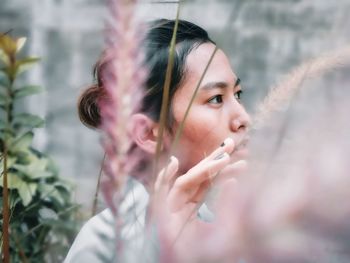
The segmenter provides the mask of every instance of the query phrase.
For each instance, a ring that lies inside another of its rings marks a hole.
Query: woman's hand
[[[230,154],[234,149],[234,143],[232,139],[229,138],[225,140],[223,147],[221,146],[191,169],[185,174],[177,177],[178,161],[176,157],[171,157],[168,165],[161,171],[155,184],[155,191],[165,197],[168,205],[169,211],[173,213],[185,208],[186,204],[200,204],[203,200],[210,186],[214,183],[222,183],[230,179],[234,179],[238,172],[245,166],[246,162],[242,160],[235,163],[230,163]]]
[[[246,165],[246,161],[240,161],[233,163],[230,162],[230,155],[234,150],[234,143],[232,139],[228,138],[223,142],[225,143],[183,175],[177,175],[179,164],[177,158],[171,157],[168,164],[159,174],[155,186],[155,193],[153,197],[153,211],[157,218],[157,222],[161,232],[166,235],[166,239],[173,245],[181,244],[187,238],[191,239],[199,237],[202,232],[211,227],[211,225],[197,219],[197,210],[202,203],[208,190],[212,184],[220,183],[235,180],[235,178]]]

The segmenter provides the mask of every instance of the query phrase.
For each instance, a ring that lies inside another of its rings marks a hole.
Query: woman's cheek
[[[193,121],[192,124],[187,127],[187,136],[189,140],[196,144],[196,148],[201,150],[202,154],[207,154],[213,150],[213,145],[217,145],[217,133],[218,131],[216,126],[215,123],[211,122],[207,120],[198,120],[197,118],[197,121]]]

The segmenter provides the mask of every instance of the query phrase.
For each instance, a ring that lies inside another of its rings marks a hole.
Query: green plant
[[[17,79],[19,75],[38,62],[38,58],[32,57],[18,58],[18,54],[25,43],[25,38],[14,39],[7,35],[0,35],[0,145],[1,155],[0,166],[1,178],[0,182],[1,194],[0,198],[2,203],[0,225],[2,230],[1,239],[2,255],[4,262],[50,262],[60,262],[70,244],[76,229],[76,225],[73,218],[77,207],[71,200],[72,185],[58,176],[58,171],[52,160],[48,156],[32,147],[32,141],[35,129],[44,126],[44,120],[37,116],[19,111],[18,107],[23,99],[28,96],[42,91],[40,86],[28,85],[19,87]]]

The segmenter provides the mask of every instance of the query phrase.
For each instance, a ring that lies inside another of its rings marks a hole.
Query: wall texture
[[[91,82],[92,67],[102,49],[104,18],[107,12],[104,1],[96,0],[2,0],[0,6],[0,31],[4,32],[13,28],[12,35],[28,37],[29,44],[25,52],[42,57],[42,62],[26,76],[32,83],[44,85],[46,93],[31,98],[25,106],[34,113],[38,113],[46,118],[46,127],[38,132],[35,141],[36,145],[53,156],[60,168],[61,174],[74,180],[77,185],[76,195],[78,201],[89,207],[91,202],[102,156],[98,134],[82,126],[79,121],[76,112],[76,101],[81,90]],[[350,17],[346,14],[350,13],[350,1],[292,0],[192,0],[184,3],[181,9],[181,18],[192,21],[208,29],[221,48],[228,53],[234,68],[243,80],[245,91],[245,103],[250,111],[254,111],[254,106],[267,93],[267,88],[293,67],[306,59],[347,44],[350,39]],[[149,19],[160,17],[175,18],[176,4],[172,1],[141,1],[139,12],[142,17]]]

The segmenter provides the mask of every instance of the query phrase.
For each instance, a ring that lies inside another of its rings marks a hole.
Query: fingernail
[[[222,144],[220,146],[222,147],[226,145],[232,141],[233,141],[230,137],[228,138],[226,138]]]
[[[222,153],[215,157],[214,160],[219,160],[223,158],[228,155],[225,151],[224,153]]]

